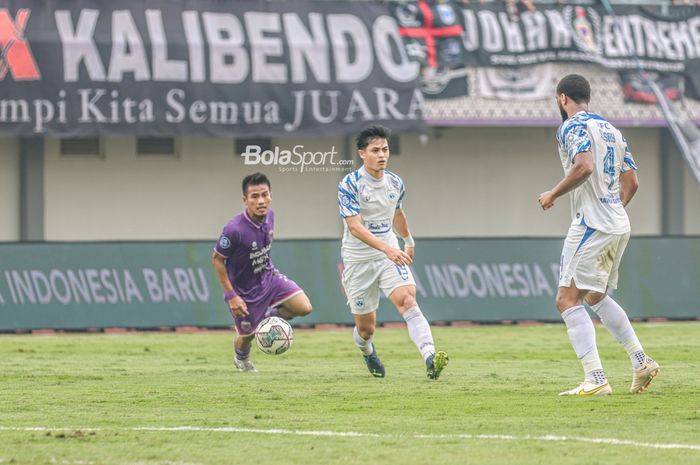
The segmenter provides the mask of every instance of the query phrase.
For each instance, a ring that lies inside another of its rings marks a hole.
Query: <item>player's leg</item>
[[[245,317],[236,317],[234,320],[236,335],[234,342],[234,364],[241,372],[258,372],[250,358],[251,345],[257,325],[264,319],[266,306],[264,303],[246,301],[248,313]]]
[[[312,310],[312,305],[307,295],[303,292],[294,295],[290,298],[282,303],[280,306],[276,307],[277,313],[281,317],[288,320],[297,317],[303,317],[309,315]]]
[[[660,371],[659,364],[646,354],[634,330],[624,309],[611,297],[607,293],[591,292],[586,297],[586,301],[594,312],[600,317],[601,321],[615,339],[625,348],[631,361],[633,372],[633,380],[630,389],[631,393],[641,393],[650,385],[652,380]],[[617,288],[618,272],[619,264],[629,238],[628,234],[619,238],[608,284],[613,288]]]
[[[605,395],[611,393],[611,389],[607,381],[597,349],[595,330],[592,320],[582,303],[583,298],[588,291],[577,288],[575,283],[572,279],[568,287],[560,286],[556,299],[556,305],[566,325],[569,338],[576,354],[582,364],[585,375],[584,383],[569,391],[564,391],[559,395]]]
[[[269,288],[266,299],[269,309],[266,310],[265,317],[276,316],[289,320],[295,317],[302,317],[311,313],[312,309],[311,302],[302,289],[295,282],[279,272],[275,272],[268,283]]]
[[[251,343],[252,343],[253,335],[243,335],[237,334],[234,340],[234,363],[240,372],[258,372],[250,359]]]
[[[373,340],[376,326],[376,312],[379,302],[379,290],[377,280],[377,267],[375,263],[353,263],[345,265],[343,272],[342,280],[349,306],[355,322],[355,326],[353,330],[353,341],[362,354],[368,369],[374,377],[385,377],[385,369],[376,351]]]
[[[363,355],[368,369],[374,377],[385,377],[385,369],[374,347],[373,339],[376,327],[376,311],[362,314],[353,314],[355,322],[355,326],[353,330],[353,338],[356,345]]]
[[[605,284],[601,284],[596,262],[599,252],[604,245],[605,235],[584,225],[572,225],[569,230],[562,251],[558,293],[556,299],[556,306],[567,327],[567,333],[573,348],[583,367],[585,374],[585,381],[578,387],[559,395],[601,395],[610,394],[611,390],[604,373],[596,345],[595,329],[590,316],[583,305],[583,297],[591,290],[603,291]],[[607,274],[604,278],[607,283]]]
[[[408,267],[395,265],[387,260],[380,278],[380,286],[406,322],[409,335],[421,354],[426,366],[428,378],[437,379],[447,364],[448,360],[447,354],[443,351],[436,352],[433,338],[429,323],[423,314],[417,303],[415,282]]]

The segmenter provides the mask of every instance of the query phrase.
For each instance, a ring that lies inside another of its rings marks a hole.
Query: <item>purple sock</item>
[[[235,350],[235,354],[237,359],[240,360],[246,360],[249,358],[250,352],[250,348],[246,349],[240,349],[236,347]]]

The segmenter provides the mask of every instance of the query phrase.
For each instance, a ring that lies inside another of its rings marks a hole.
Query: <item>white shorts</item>
[[[379,304],[379,293],[380,289],[387,297],[398,287],[409,285],[415,285],[415,281],[408,266],[399,266],[385,258],[366,262],[349,263],[345,265],[342,276],[343,284],[352,313],[360,315],[376,311]]]
[[[577,288],[603,293],[609,288],[616,289],[618,280],[618,270],[622,256],[629,240],[630,233],[620,234],[609,234],[581,225],[575,225],[570,228],[565,241],[561,257],[560,268],[559,287],[570,287],[572,278]]]

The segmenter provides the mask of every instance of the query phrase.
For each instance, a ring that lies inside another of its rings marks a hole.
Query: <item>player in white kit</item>
[[[420,351],[426,365],[428,378],[437,379],[447,363],[448,357],[444,351],[436,352],[429,324],[416,302],[416,286],[409,266],[413,260],[415,244],[410,234],[406,216],[401,206],[405,191],[404,184],[400,177],[386,169],[390,155],[388,142],[389,130],[381,126],[370,126],[362,131],[356,138],[358,153],[364,163],[361,168],[345,176],[339,185],[338,198],[340,214],[344,221],[344,233],[342,241],[342,254],[344,266],[343,283],[351,310],[355,321],[354,340],[363,355],[370,373],[376,377],[385,377],[385,369],[375,350],[373,341],[380,290],[389,298],[406,322],[410,337]],[[395,231],[403,238],[404,250],[400,249]]]
[[[550,209],[558,197],[570,192],[572,221],[562,252],[559,284],[556,305],[566,325],[571,343],[584,368],[585,380],[581,385],[559,395],[599,396],[611,394],[612,390],[606,378],[597,350],[593,323],[583,304],[584,300],[599,317],[604,325],[628,353],[632,364],[633,380],[630,389],[631,393],[642,393],[660,370],[659,364],[645,354],[624,310],[607,293],[607,289],[617,289],[618,268],[630,235],[630,224],[625,208],[634,195],[638,187],[635,162],[621,133],[602,117],[587,110],[591,92],[590,85],[584,77],[572,74],[563,78],[557,86],[556,97],[563,121],[557,133],[559,152],[565,175],[564,179],[552,189],[539,195],[539,203],[544,210]]]

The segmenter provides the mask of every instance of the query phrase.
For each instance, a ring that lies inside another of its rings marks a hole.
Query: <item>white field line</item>
[[[537,436],[529,435],[489,434],[387,434],[346,431],[327,431],[276,429],[225,427],[205,427],[189,426],[167,427],[138,427],[116,428],[68,428],[0,426],[0,431],[56,432],[81,431],[100,431],[105,430],[175,432],[204,432],[239,433],[303,436],[364,438],[395,439],[408,438],[418,439],[479,440],[557,442],[575,442],[604,444],[618,446],[630,446],[657,449],[675,449],[700,451],[700,444],[683,444],[647,442],[623,439],[552,435]]]

